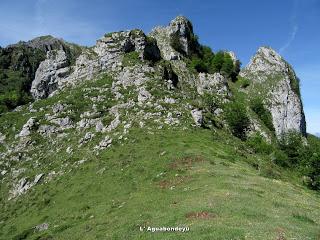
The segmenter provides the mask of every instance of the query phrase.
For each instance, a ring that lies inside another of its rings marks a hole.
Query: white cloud
[[[290,47],[291,43],[295,40],[296,35],[298,31],[298,25],[294,25],[291,34],[290,32],[290,36],[288,40],[279,50],[280,54],[282,54],[286,49]]]
[[[287,41],[279,50],[280,54],[281,54],[288,48],[289,48],[293,41],[294,41],[297,34],[299,28],[297,22],[297,18],[298,8],[299,0],[295,0],[294,3],[292,13],[290,18],[291,26],[292,24],[292,29],[289,35],[289,37]]]

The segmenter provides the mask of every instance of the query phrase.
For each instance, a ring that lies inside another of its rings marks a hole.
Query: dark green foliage
[[[212,51],[210,47],[204,46],[199,46],[197,53],[192,55],[190,60],[188,64],[191,69],[195,69],[198,72],[210,73],[214,73],[218,72],[229,78],[230,78],[234,81],[236,80],[239,73],[241,64],[238,59],[234,65],[231,55],[225,52],[220,51],[215,54]]]
[[[259,97],[255,98],[250,101],[250,106],[252,110],[256,113],[265,125],[269,130],[274,132],[274,127],[272,121],[272,116],[270,112],[266,109],[261,98]]]
[[[182,43],[180,41],[180,37],[178,33],[176,33],[172,35],[170,41],[170,45],[171,45],[173,49],[182,54],[186,54],[185,49],[183,47]]]
[[[237,79],[238,74],[239,75],[241,68],[241,62],[238,60],[237,59],[234,65],[233,70],[234,71],[232,71],[230,76],[233,82],[234,80],[234,83]]]
[[[237,81],[238,81],[241,88],[248,88],[246,87],[250,86],[250,82],[247,78],[243,78],[239,76],[237,76]]]
[[[25,45],[15,45],[17,46],[0,49],[0,113],[5,112],[14,108],[18,106],[26,103],[32,100],[29,92],[32,80],[34,79],[35,73],[41,61],[45,60],[45,53],[38,49],[34,49]]]
[[[273,149],[273,146],[265,141],[264,137],[259,134],[254,134],[256,135],[250,136],[251,137],[247,140],[247,144],[256,152],[254,153],[259,153],[268,154],[272,153]]]
[[[283,134],[279,142],[280,149],[287,154],[290,166],[295,165],[301,163],[301,156],[303,152],[304,146],[302,141],[302,137],[300,133],[294,131],[290,131],[284,134]]]
[[[24,240],[31,236],[32,235],[34,231],[33,229],[28,229],[26,230],[25,230],[13,237],[13,240]]]
[[[212,71],[210,72],[220,72],[224,63],[224,54],[225,56],[224,52],[220,51],[216,53],[212,61],[210,70]]]
[[[290,165],[289,159],[286,153],[282,151],[279,149],[275,149],[275,151],[271,154],[271,158],[274,163],[282,167],[289,167]]]
[[[290,85],[293,91],[300,97],[301,97],[300,88],[300,80],[296,75],[292,69],[292,67],[287,63],[286,63],[289,70],[288,72],[290,81]]]
[[[230,56],[229,54],[224,54],[224,59],[221,69],[221,73],[228,77],[231,77],[232,73],[233,73],[234,67],[233,61]]]
[[[196,54],[192,55],[191,59],[188,63],[189,68],[192,70],[194,69],[195,70],[198,72],[209,73],[211,68],[211,64],[214,57],[214,53],[212,51],[210,47],[205,46],[201,46],[200,49],[200,51]]]
[[[222,128],[223,124],[220,118],[214,114],[215,110],[216,110],[221,107],[221,99],[217,96],[214,94],[205,93],[202,97],[201,101],[202,103],[202,107],[200,107],[204,110],[203,115],[203,126],[206,128],[210,128],[213,126],[217,128]]]
[[[248,118],[245,106],[243,104],[236,102],[231,102],[225,106],[225,118],[230,128],[233,135],[241,139],[241,140],[245,140],[246,138],[246,132],[248,129],[250,122],[249,118]]]
[[[320,190],[320,139],[314,136],[310,135],[308,137],[308,145],[304,147],[303,151],[300,151],[301,160],[302,162],[301,164],[304,170],[304,175],[308,177],[310,180],[307,184],[310,188],[316,190]]]
[[[320,152],[318,149],[317,152],[314,152],[307,162],[308,164],[306,167],[306,174],[311,180],[308,185],[309,185],[309,187],[315,190],[320,190]]]
[[[79,46],[75,44],[67,43],[69,44],[63,44],[63,48],[66,53],[69,65],[74,65],[76,61],[76,59],[80,56],[82,52],[82,48]]]

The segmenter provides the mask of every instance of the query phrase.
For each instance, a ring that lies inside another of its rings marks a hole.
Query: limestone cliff
[[[253,83],[250,88],[250,95],[259,96],[264,99],[264,103],[271,113],[272,119],[276,134],[279,138],[282,134],[292,130],[298,131],[304,135],[306,134],[306,122],[300,95],[299,80],[292,68],[279,54],[269,47],[261,47],[251,59],[249,64],[241,71],[240,75],[248,79]]]

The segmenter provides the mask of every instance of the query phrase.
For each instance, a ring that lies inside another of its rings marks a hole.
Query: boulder
[[[22,129],[18,135],[20,137],[25,137],[30,135],[32,130],[36,127],[37,123],[36,118],[34,117],[32,117],[23,125]]]
[[[197,127],[198,125],[199,127],[202,126],[203,122],[203,114],[202,110],[198,109],[193,109],[191,112],[192,117]]]

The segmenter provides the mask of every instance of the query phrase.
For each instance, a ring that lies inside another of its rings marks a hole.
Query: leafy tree
[[[238,74],[239,75],[241,68],[241,62],[239,60],[235,60],[237,61],[235,62],[233,70],[231,74],[231,79],[234,83],[237,79]]]
[[[211,72],[220,72],[224,62],[224,52],[220,51],[216,53],[212,61],[211,66]]]
[[[228,77],[232,77],[231,76],[234,70],[234,67],[233,60],[232,60],[230,55],[228,54],[224,54],[223,62],[221,68],[220,72],[226,76]]]
[[[283,151],[287,154],[290,165],[295,165],[299,163],[301,163],[302,159],[301,156],[303,152],[304,146],[301,135],[299,132],[292,130],[282,135],[280,140],[279,141],[279,145],[281,150]]]
[[[246,109],[244,105],[238,102],[232,102],[228,104],[227,105],[225,109],[225,117],[233,135],[241,139],[241,140],[245,140],[246,138],[246,131],[247,131],[249,127],[250,121],[247,115]]]

